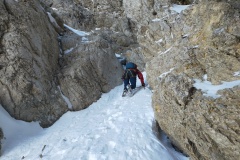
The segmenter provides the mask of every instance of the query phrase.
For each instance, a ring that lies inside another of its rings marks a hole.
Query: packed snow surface
[[[154,119],[153,111],[151,105],[151,98],[152,94],[149,89],[142,89],[132,97],[121,97],[123,89],[123,85],[114,88],[108,93],[104,93],[99,100],[86,109],[79,111],[65,113],[55,124],[48,128],[42,129],[37,122],[29,123],[13,119],[0,105],[0,127],[3,129],[5,138],[3,141],[1,160],[51,160],[187,160],[189,159],[173,149],[167,138],[164,134],[159,134],[157,139],[156,133],[153,129]],[[138,79],[137,86],[141,85]]]

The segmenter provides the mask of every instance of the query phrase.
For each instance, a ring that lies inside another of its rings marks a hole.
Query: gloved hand
[[[142,85],[145,89],[145,83],[142,83]]]

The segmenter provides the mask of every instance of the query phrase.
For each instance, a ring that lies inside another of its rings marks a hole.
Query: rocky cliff
[[[85,108],[98,99],[103,92],[107,92],[112,88],[121,83],[120,75],[122,74],[122,66],[117,60],[108,43],[104,38],[96,38],[88,42],[84,41],[88,38],[79,36],[73,32],[67,31],[63,26],[62,21],[56,13],[44,3],[37,0],[29,1],[20,0],[18,1],[10,0],[8,1],[0,0],[0,13],[1,17],[0,26],[0,43],[1,47],[0,54],[0,102],[5,109],[15,118],[27,121],[39,121],[42,127],[47,127],[53,123],[64,113],[69,110],[77,110]],[[61,46],[65,47],[70,47],[74,46],[72,53],[65,54],[66,52],[62,50]],[[83,37],[82,43],[77,44],[76,42]]]
[[[101,33],[91,33],[93,34],[84,37],[80,37],[77,35],[66,35],[62,37],[63,50],[65,50],[64,59],[63,65],[61,71],[58,75],[60,85],[61,89],[65,96],[69,98],[73,106],[73,110],[77,110],[85,108],[89,106],[93,102],[99,99],[102,93],[106,93],[116,86],[122,83],[121,77],[123,70],[122,66],[117,59],[109,43],[103,36]]]
[[[71,0],[67,1],[59,0],[41,0],[43,8],[35,1],[31,2],[19,1],[0,1],[1,11],[0,32],[1,38],[0,63],[1,84],[0,101],[10,114],[18,118],[26,120],[41,120],[42,124],[49,124],[67,110],[67,104],[61,97],[61,93],[68,97],[73,106],[68,106],[75,111],[86,107],[99,98],[102,92],[107,92],[114,86],[121,83],[119,78],[122,70],[120,65],[116,61],[113,53],[121,53],[130,61],[136,62],[140,68],[146,70],[148,83],[153,90],[153,107],[156,119],[161,129],[165,131],[176,146],[193,159],[236,160],[240,157],[240,131],[239,127],[240,117],[240,57],[240,1],[230,0],[130,0]],[[76,29],[85,31],[86,35],[79,36],[63,27],[62,22]],[[56,20],[58,25],[47,18],[47,10]],[[62,45],[62,53],[59,47],[57,37],[59,38]],[[27,12],[19,12],[27,7]],[[26,113],[34,113],[34,118]],[[62,37],[58,37],[57,33],[61,33]],[[67,31],[62,35],[63,30]]]
[[[123,6],[125,2],[121,0],[116,1],[114,0],[83,0],[85,1],[73,0],[66,1],[62,0],[42,0],[45,4],[53,10],[58,15],[63,19],[64,23],[72,27],[80,30],[97,32],[99,34],[109,43],[113,53],[117,53],[121,54],[125,57],[127,57],[129,61],[134,61],[139,65],[139,69],[143,70],[145,65],[144,58],[141,53],[141,50],[138,49],[139,45],[137,41],[137,23],[130,18],[125,15]]]
[[[139,42],[145,51],[147,62],[146,68],[149,84],[154,89],[153,100],[153,106],[156,118],[162,130],[164,130],[178,147],[179,147],[193,159],[238,159],[240,155],[239,131],[240,83],[239,73],[240,69],[239,57],[240,51],[240,43],[239,35],[240,31],[239,10],[235,2],[219,1],[200,1],[191,5],[187,8],[179,13],[174,11],[174,6],[164,6],[158,9],[154,9],[156,16],[146,25],[140,26],[139,37]],[[208,84],[204,89],[198,86],[206,83]],[[212,95],[208,92],[216,90],[216,93]],[[234,84],[230,87],[224,86],[226,84]]]
[[[0,64],[1,68],[0,73],[0,102],[5,109],[15,118],[30,121],[40,121],[42,126],[47,126],[53,122],[65,112],[67,111],[67,106],[61,96],[60,92],[57,88],[56,82],[54,81],[56,73],[59,68],[58,64],[59,48],[57,37],[58,36],[50,22],[47,15],[37,1],[16,1],[12,0],[6,1],[0,0],[1,13],[0,30],[1,37],[0,42],[1,46],[0,59]]]

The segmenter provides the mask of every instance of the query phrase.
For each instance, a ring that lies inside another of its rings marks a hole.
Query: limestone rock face
[[[93,27],[95,22],[94,21],[93,14],[88,10],[90,9],[85,8],[81,5],[75,1],[73,0],[66,1],[62,0],[43,0],[47,6],[52,8],[53,12],[60,16],[64,23],[76,29],[80,29],[89,30]]]
[[[109,28],[116,25],[116,23],[120,23],[115,18],[119,18],[120,22],[122,18],[121,13],[122,15],[121,1],[109,0],[71,0],[65,1],[67,0],[42,0],[46,5],[50,7],[63,19],[64,23],[76,29],[93,30],[96,28]]]
[[[138,25],[148,25],[148,24],[154,16],[155,16],[154,11],[160,9],[161,6],[165,6],[170,4],[168,0],[123,0],[123,6],[125,15],[132,20],[138,22]]]
[[[63,0],[41,0],[48,6],[60,17],[62,18],[65,24],[71,27],[79,30],[99,32],[106,37],[112,45],[113,49],[113,53],[118,53],[123,55],[127,52],[128,61],[133,61],[138,64],[139,68],[144,68],[145,64],[143,59],[137,59],[138,55],[139,55],[138,50],[135,49],[137,45],[136,37],[137,29],[137,21],[126,16],[123,9],[124,1],[106,0],[71,0],[67,1]]]
[[[121,79],[122,67],[116,58],[113,50],[117,50],[109,43],[114,37],[97,36],[101,33],[95,33],[88,37],[90,38],[89,43],[86,37],[81,37],[68,31],[64,35],[62,39],[57,33],[63,32],[63,21],[55,19],[60,17],[54,13],[54,9],[50,9],[46,4],[42,7],[39,1],[0,1],[0,13],[2,20],[0,24],[1,45],[0,56],[0,102],[12,117],[27,121],[39,121],[42,127],[47,127],[54,123],[59,117],[69,109],[78,110],[85,108],[95,101],[100,98],[101,94],[109,91],[114,87],[122,83]],[[72,104],[73,108],[70,108],[69,103],[64,100],[63,95],[67,96]],[[73,49],[72,54],[64,54],[69,49]],[[121,44],[121,42],[115,42],[116,46]],[[62,46],[63,52],[61,52],[60,46]]]
[[[147,61],[146,68],[148,81],[154,91],[153,98],[153,106],[156,119],[161,127],[169,136],[178,147],[179,147],[193,159],[228,159],[237,160],[240,156],[240,141],[239,136],[240,130],[239,126],[240,100],[240,78],[239,74],[240,68],[240,42],[239,38],[240,28],[240,17],[239,10],[234,6],[232,2],[220,1],[198,1],[198,4],[193,4],[180,13],[175,12],[171,7],[166,9],[158,10],[156,18],[147,25],[141,26],[139,32],[138,39],[143,49]],[[218,89],[217,96],[207,96],[206,93],[208,89],[219,86],[225,82],[236,82],[236,84],[226,89]],[[210,84],[207,88],[200,90],[196,85],[197,82],[201,84],[201,81]]]
[[[0,42],[1,47],[0,56],[0,102],[4,108],[8,111],[9,114],[17,119],[28,121],[40,121],[41,126],[47,126],[51,124],[67,110],[67,106],[62,98],[60,93],[54,80],[56,76],[55,76],[59,67],[58,62],[59,48],[57,38],[57,34],[50,22],[47,15],[43,10],[38,1],[18,1],[10,0],[8,1],[0,1],[0,13],[1,17],[0,26],[0,33],[1,37]]]
[[[98,100],[102,93],[106,93],[116,86],[122,84],[121,76],[123,72],[123,69],[121,65],[118,61],[114,54],[112,54],[111,44],[109,44],[107,40],[103,39],[101,35],[94,34],[84,37],[80,37],[76,35],[66,35],[62,38],[63,48],[72,48],[70,52],[64,54],[64,65],[59,76],[59,80],[62,91],[64,95],[68,97],[71,102],[73,106],[73,110],[79,110],[87,107],[94,101]],[[79,39],[78,40],[77,46],[74,42],[75,39]],[[72,41],[69,39],[72,39],[73,43],[69,43]]]
[[[1,127],[0,130],[0,157],[1,155],[1,141],[3,138],[3,133]]]

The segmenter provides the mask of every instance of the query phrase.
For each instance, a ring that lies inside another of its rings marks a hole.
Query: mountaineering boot
[[[132,89],[132,91],[130,95],[128,96],[132,97],[134,95],[143,88],[145,88],[143,86],[139,86],[134,89]]]
[[[122,94],[122,97],[125,97],[128,91],[127,88],[125,88]]]
[[[132,89],[130,84],[129,83],[127,87],[130,94],[132,93]]]
[[[133,88],[132,90],[131,85],[128,85],[128,95],[131,96],[133,95]]]

